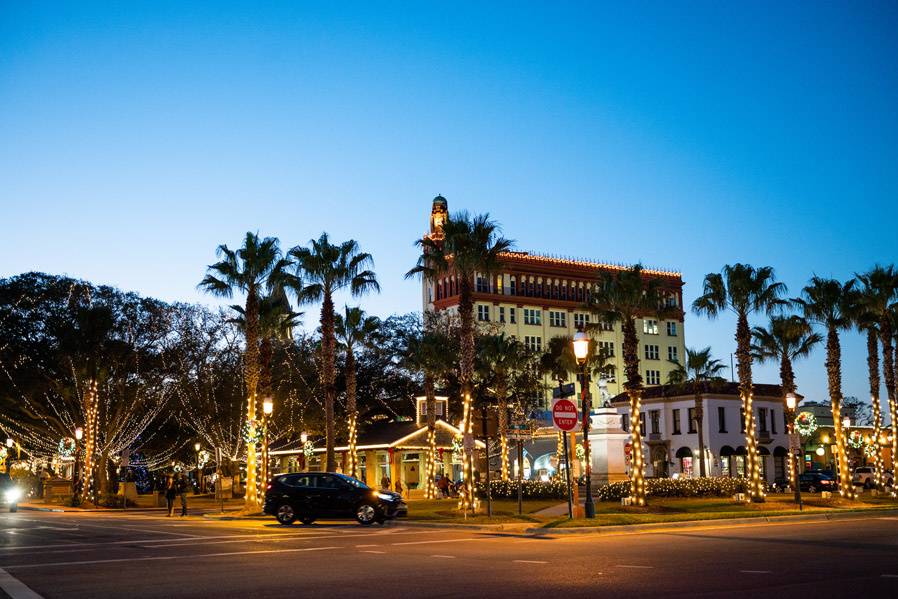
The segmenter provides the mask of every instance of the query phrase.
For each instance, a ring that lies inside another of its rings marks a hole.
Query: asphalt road
[[[523,597],[676,596],[780,597],[788,595],[898,597],[898,517],[872,517],[845,521],[725,526],[665,532],[546,537],[411,527],[400,522],[367,528],[349,522],[283,527],[267,521],[209,521],[200,517],[166,518],[154,513],[84,514],[23,511],[16,514],[0,513],[0,589],[13,598],[146,597],[398,597]]]

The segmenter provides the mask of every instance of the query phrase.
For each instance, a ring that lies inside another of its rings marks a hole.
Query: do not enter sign
[[[562,398],[553,400],[552,407],[552,416],[554,428],[562,431],[569,432],[577,429],[580,423],[578,410],[575,404],[571,400]]]

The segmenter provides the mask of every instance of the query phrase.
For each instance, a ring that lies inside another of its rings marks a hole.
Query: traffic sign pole
[[[574,516],[573,511],[573,504],[570,461],[569,456],[569,450],[567,434],[563,432],[564,444],[564,453],[566,476],[567,490],[569,514],[569,519],[573,519]]]

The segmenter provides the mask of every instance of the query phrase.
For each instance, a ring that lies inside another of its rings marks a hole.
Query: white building
[[[641,429],[645,446],[646,477],[699,476],[699,441],[695,418],[695,398],[691,384],[650,387],[643,391]],[[745,475],[746,463],[746,447],[742,406],[737,383],[721,382],[705,383],[701,399],[704,413],[702,423],[705,451],[706,475],[740,477]],[[754,385],[753,404],[761,463],[762,475],[769,483],[786,477],[788,441],[781,388],[777,385]],[[629,406],[626,394],[621,394],[612,399],[612,404],[622,416],[622,428],[629,431]]]

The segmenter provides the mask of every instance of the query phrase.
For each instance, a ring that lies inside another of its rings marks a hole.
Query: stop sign
[[[552,408],[552,416],[554,428],[567,432],[577,429],[579,424],[579,417],[577,407],[570,399],[553,399]]]

